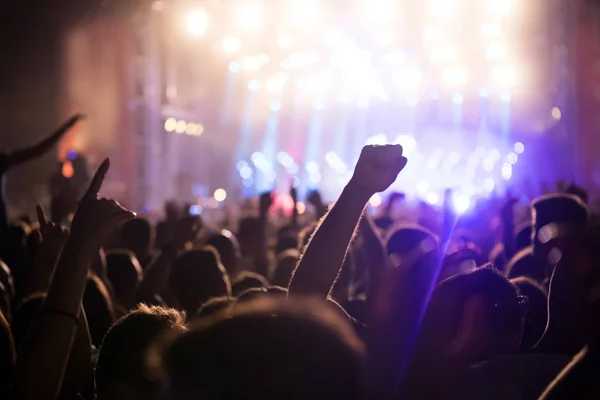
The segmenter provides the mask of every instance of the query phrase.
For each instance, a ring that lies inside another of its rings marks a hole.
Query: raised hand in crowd
[[[330,292],[346,256],[348,246],[352,239],[358,222],[366,204],[373,194],[386,190],[395,180],[406,164],[407,160],[402,154],[402,147],[398,145],[388,145],[384,146],[364,146],[351,179],[342,192],[339,198],[319,224],[298,264],[291,281],[289,289],[289,295],[317,295],[325,299]]]
[[[75,335],[80,322],[81,304],[92,259],[102,246],[122,223],[134,217],[133,213],[125,209],[113,200],[97,198],[110,164],[107,158],[99,167],[75,214],[71,228],[71,233],[63,249],[39,316],[31,330],[20,352],[15,371],[14,390],[17,398],[34,399],[54,399],[60,391],[63,380],[63,376],[71,351]],[[29,384],[35,378],[37,385]]]

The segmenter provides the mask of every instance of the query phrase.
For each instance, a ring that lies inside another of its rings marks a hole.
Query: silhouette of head
[[[288,287],[290,282],[297,263],[299,258],[299,252],[294,249],[290,249],[278,255],[276,262],[276,267],[273,275],[272,282],[273,285],[280,286],[284,288]]]
[[[149,379],[146,369],[145,357],[150,345],[161,336],[173,331],[185,331],[185,315],[174,309],[163,308],[155,306],[151,307],[141,304],[134,310],[116,322],[110,329],[104,338],[98,353],[94,377],[97,393],[99,400],[108,399],[158,399],[159,392],[157,383]]]
[[[274,395],[291,399],[327,398],[336,399],[357,399],[360,395],[362,346],[347,322],[323,303],[280,303],[264,299],[238,307],[233,315],[220,315],[200,322],[188,332],[166,344],[162,359],[163,369],[166,373],[167,396],[175,400],[183,400],[200,398],[207,399],[261,398]]]
[[[207,249],[201,250],[193,250],[185,252],[178,257],[172,266],[169,280],[171,288],[183,308],[190,315],[195,315],[199,307],[205,302],[212,297],[231,296],[231,288],[229,278],[215,250]]]
[[[118,303],[122,306],[129,307],[134,300],[136,290],[142,279],[142,269],[135,255],[130,250],[114,250],[106,253],[106,257],[107,275],[111,283]]]
[[[143,259],[144,265],[148,254],[148,253],[154,244],[154,232],[152,226],[148,220],[139,217],[128,221],[124,224],[121,231],[122,247],[131,251],[138,257]]]
[[[541,285],[532,279],[525,277],[511,279],[511,283],[516,286],[520,294],[527,299],[527,304],[524,322],[523,334],[520,346],[520,352],[525,353],[530,352],[542,336],[546,327],[548,319],[547,300],[547,292]]]
[[[265,288],[269,285],[267,280],[261,275],[253,272],[245,271],[240,274],[236,280],[232,285],[232,292],[233,296],[238,296],[245,291],[249,289],[256,288]]]
[[[237,274],[237,266],[240,255],[239,245],[235,237],[230,231],[226,231],[226,234],[221,233],[221,234],[214,235],[207,240],[206,244],[215,248],[219,254],[220,259],[228,274],[233,277]]]

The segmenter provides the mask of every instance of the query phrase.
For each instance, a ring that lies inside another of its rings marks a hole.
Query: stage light
[[[277,45],[282,49],[286,49],[290,47],[292,43],[292,40],[290,36],[286,35],[279,35],[277,38]]]
[[[489,89],[485,87],[479,87],[478,92],[480,97],[485,98],[489,97]]]
[[[277,100],[272,100],[269,105],[269,109],[274,112],[279,112],[282,108],[282,106],[281,101]]]
[[[319,166],[317,162],[313,161],[310,161],[306,163],[305,168],[308,173],[309,171],[309,174],[315,174],[319,173]]]
[[[250,5],[246,5],[240,7],[237,11],[236,15],[236,19],[238,24],[242,29],[251,30],[255,30],[260,26],[262,18],[260,9],[258,7]]]
[[[524,152],[525,148],[522,142],[516,142],[513,147],[514,151],[518,154],[522,154]]]
[[[240,39],[236,37],[228,37],[223,40],[222,45],[224,51],[228,53],[234,53],[240,50],[242,46],[242,43]]]
[[[189,122],[191,123],[187,123],[185,133],[188,135],[192,135],[192,136],[196,135],[197,129],[197,128],[196,124]]]
[[[495,186],[495,183],[493,179],[489,177],[487,178],[485,178],[483,185],[485,191],[489,193],[490,193],[494,190]]]
[[[551,113],[552,118],[556,120],[557,121],[561,119],[562,117],[562,113],[560,109],[560,108],[555,106],[555,107],[552,108]]]
[[[437,41],[441,39],[442,37],[442,31],[436,26],[430,26],[425,29],[424,34],[423,34],[426,40],[431,41]]]
[[[501,168],[501,175],[503,179],[508,180],[512,177],[512,168],[511,164],[507,163],[504,163]]]
[[[386,145],[388,142],[387,138],[384,134],[380,133],[380,134],[375,135],[367,139],[365,145]]]
[[[498,24],[492,23],[486,23],[482,25],[482,34],[487,37],[496,37],[500,35],[500,28]]]
[[[485,171],[488,172],[492,172],[496,163],[497,162],[490,158],[486,158],[483,162],[482,166]]]
[[[227,195],[227,194],[225,190],[221,188],[220,188],[216,190],[215,191],[213,195],[214,199],[219,202],[223,202],[226,199]]]
[[[318,24],[320,17],[320,11],[318,7],[318,3],[314,0],[294,0],[287,11],[288,19],[291,25],[297,28],[306,29],[311,29]]]
[[[381,195],[379,193],[375,193],[370,199],[369,201],[369,205],[376,208],[377,207],[378,207],[381,205],[382,201]]]
[[[301,202],[297,202],[296,205],[296,207],[298,215],[302,215],[304,214],[306,210],[306,206],[305,203]]]
[[[455,52],[453,48],[449,46],[444,47],[444,48],[431,52],[428,57],[430,61],[434,63],[453,60],[455,57]]]
[[[401,90],[412,91],[418,90],[421,85],[423,78],[423,73],[417,68],[409,68],[402,71],[397,72],[393,78],[395,83],[399,86]]]
[[[187,125],[186,121],[182,120],[178,120],[175,127],[175,132],[179,134],[181,134],[185,132]]]
[[[412,107],[417,106],[419,102],[419,100],[417,96],[411,95],[407,97],[407,104]]]
[[[462,94],[458,93],[454,93],[452,96],[452,100],[454,104],[460,105],[464,103],[464,97]]]
[[[243,186],[246,187],[252,187],[254,184],[254,180],[252,178],[248,178],[243,180]]]
[[[456,9],[456,5],[454,0],[430,0],[430,9],[433,14],[437,17],[442,18],[450,18],[454,16]]]
[[[239,173],[241,177],[241,178],[246,179],[251,178],[253,174],[253,172],[251,168],[247,166],[243,166],[243,167],[239,169]]]
[[[456,87],[465,85],[467,78],[466,73],[463,69],[457,68],[450,69],[443,69],[443,77],[445,81],[448,85]]]
[[[506,46],[502,44],[495,44],[493,45],[492,45],[486,49],[486,57],[491,60],[495,60],[504,58],[506,56],[507,52]]]
[[[274,182],[276,178],[276,172],[273,170],[267,170],[265,173],[265,178],[270,182]]]
[[[399,144],[402,146],[404,154],[409,154],[414,152],[415,151],[417,147],[417,142],[412,136],[404,134],[402,134],[397,136],[394,142],[395,144]]]
[[[316,184],[320,182],[321,180],[321,174],[317,172],[318,173],[310,174],[309,179],[309,180],[312,184]]]
[[[433,192],[429,192],[431,193],[427,194],[426,199],[427,202],[432,205],[436,205],[438,203],[439,199],[439,195]]]
[[[286,168],[286,169],[291,167],[294,163],[294,161],[292,157],[286,152],[282,151],[282,152],[277,153],[276,158],[279,163]]]
[[[176,128],[177,122],[175,118],[169,118],[165,121],[164,126],[165,131],[169,132],[173,132]]]
[[[469,196],[465,195],[456,195],[453,199],[453,207],[456,213],[458,214],[462,214],[469,210],[471,206],[471,200]]]
[[[497,67],[492,70],[492,80],[495,85],[502,88],[512,87],[516,82],[516,75],[514,69],[509,67]]]
[[[518,157],[516,153],[512,152],[506,156],[506,160],[509,164],[513,165],[517,163],[518,161]]]
[[[228,68],[231,73],[235,73],[239,72],[241,68],[241,64],[237,61],[233,61],[229,63]]]
[[[260,89],[261,85],[260,81],[256,79],[253,79],[248,82],[248,89],[251,91],[256,91]]]
[[[512,96],[511,94],[507,92],[503,92],[500,96],[501,100],[506,103],[507,103],[511,102],[512,98]]]
[[[395,37],[394,33],[390,31],[382,31],[378,33],[377,32],[376,37],[377,43],[381,46],[387,46],[391,45],[394,41]]]
[[[242,160],[240,160],[236,165],[237,170],[239,171],[243,168],[248,166],[248,163],[246,161]]]
[[[244,68],[244,69],[252,71],[260,69],[262,67],[267,64],[270,60],[269,56],[265,54],[260,54],[260,55],[248,57],[243,60],[242,64]]]
[[[488,0],[486,5],[488,10],[491,15],[505,17],[511,13],[513,4],[511,0]]]
[[[200,36],[204,35],[207,31],[209,26],[209,18],[207,13],[203,10],[196,10],[189,13],[186,20],[186,26],[189,33],[196,36]]]
[[[320,101],[315,101],[313,104],[313,108],[316,110],[323,110],[325,107],[325,103],[323,101],[319,100]]]
[[[417,190],[419,193],[423,193],[427,191],[429,188],[430,187],[429,182],[428,182],[424,180],[420,180],[417,184]]]
[[[283,73],[284,72],[279,72],[276,76],[271,78],[267,81],[266,88],[269,92],[275,93],[281,91],[285,85],[288,79],[287,74]]]

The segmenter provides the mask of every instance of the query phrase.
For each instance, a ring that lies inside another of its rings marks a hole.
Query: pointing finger
[[[43,209],[40,205],[37,205],[36,208],[37,217],[40,227],[40,229],[46,226],[47,224],[47,219]]]
[[[102,163],[96,172],[91,182],[89,187],[84,196],[84,199],[91,198],[95,198],[101,189],[102,185],[110,166],[110,159],[106,158]]]

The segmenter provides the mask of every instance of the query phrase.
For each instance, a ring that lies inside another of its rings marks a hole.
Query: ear
[[[446,347],[446,354],[451,356],[470,357],[475,353],[482,351],[487,334],[487,326],[485,316],[485,307],[483,299],[479,295],[474,295],[469,298],[465,304],[462,311],[456,333],[450,342]]]

